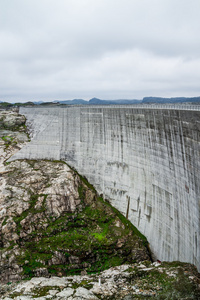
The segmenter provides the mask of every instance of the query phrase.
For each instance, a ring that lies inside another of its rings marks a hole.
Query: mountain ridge
[[[140,100],[138,99],[117,99],[111,100],[101,99],[94,97],[89,100],[80,99],[66,100],[57,100],[45,102],[41,101],[30,101],[23,103],[19,102],[15,103],[12,103],[0,101],[0,107],[10,107],[14,105],[16,106],[37,105],[122,105],[143,104],[164,104],[168,103],[172,104],[179,103],[196,103],[194,104],[200,103],[200,96],[196,97],[173,97],[169,98],[165,97],[160,97],[148,96]]]

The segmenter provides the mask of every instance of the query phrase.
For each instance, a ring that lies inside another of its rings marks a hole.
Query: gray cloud
[[[199,17],[200,5],[199,0],[162,0],[114,0],[33,0],[5,0],[0,0],[0,100],[13,101],[67,99],[80,97],[88,99],[94,96],[107,99],[122,98],[141,98],[148,95],[163,96],[195,96],[200,95],[200,41],[199,37],[200,21]]]

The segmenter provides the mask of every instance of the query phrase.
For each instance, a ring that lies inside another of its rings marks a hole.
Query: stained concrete
[[[97,107],[41,107],[21,108],[20,113],[26,115],[33,140],[16,154],[12,159],[46,159],[63,160],[73,167],[77,169],[80,174],[85,175],[98,191],[111,201],[112,205],[128,217],[131,222],[147,237],[154,255],[160,260],[172,261],[177,260],[193,263],[200,269],[200,190],[200,111],[185,111],[163,109],[138,109],[131,107],[113,107],[99,106]]]

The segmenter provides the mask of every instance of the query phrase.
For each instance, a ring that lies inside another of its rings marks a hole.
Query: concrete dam
[[[196,111],[154,108],[150,109],[135,106],[112,106],[48,107],[32,107],[20,108],[20,113],[26,116],[31,135],[31,142],[22,148],[12,159],[42,159],[63,160],[83,175],[93,184],[97,191],[110,201],[112,205],[125,215],[147,238],[150,244],[150,248],[157,259],[171,261],[176,260],[193,263],[200,270],[200,159],[200,111]]]

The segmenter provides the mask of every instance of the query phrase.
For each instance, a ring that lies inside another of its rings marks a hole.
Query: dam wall
[[[137,108],[129,106],[123,107],[103,106],[85,107],[40,107],[20,108],[20,113],[26,116],[32,139],[29,143],[16,154],[11,159],[44,159],[63,160],[76,169],[80,174],[85,176],[105,198],[109,199],[112,205],[125,215],[148,239],[152,251],[157,259],[161,260],[172,261],[176,260],[193,263],[200,269],[200,120],[200,111],[175,110],[171,109],[153,109]]]

